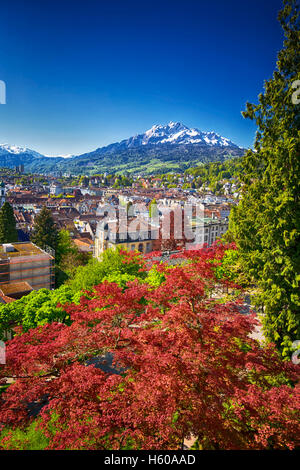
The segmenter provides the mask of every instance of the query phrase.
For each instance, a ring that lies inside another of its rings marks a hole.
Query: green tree
[[[18,325],[22,325],[24,332],[39,325],[43,325],[54,321],[68,323],[69,316],[66,313],[58,304],[62,305],[68,302],[74,301],[74,293],[69,286],[64,285],[57,289],[52,291],[47,289],[34,290],[30,294],[10,303],[6,304],[0,306],[0,340],[5,339],[6,332],[11,330]]]
[[[129,262],[125,262],[126,258],[122,253],[120,248],[106,250],[102,255],[100,261],[93,259],[89,261],[87,265],[78,267],[76,274],[72,280],[68,281],[68,285],[70,286],[74,293],[84,290],[90,290],[95,286],[106,280],[110,282],[115,282],[124,287],[127,281],[138,279],[144,279],[147,274],[141,270],[142,263],[141,258],[137,256]]]
[[[126,205],[126,212],[128,216],[133,216],[134,214],[133,205],[132,201],[128,201]]]
[[[48,246],[55,250],[57,249],[58,241],[58,232],[50,210],[43,206],[41,211],[35,218],[34,224],[33,233],[31,237],[32,242],[38,246],[43,249]]]
[[[89,178],[86,176],[82,175],[79,180],[79,185],[82,187],[87,187],[89,184]]]
[[[35,420],[28,426],[24,429],[20,428],[2,431],[1,436],[2,439],[9,435],[10,438],[8,444],[4,443],[3,448],[5,450],[44,450],[49,443],[49,441],[43,432],[39,427],[39,420]]]
[[[60,286],[67,280],[74,277],[76,273],[78,266],[86,265],[90,258],[92,254],[84,252],[80,252],[73,241],[68,230],[62,229],[58,234],[58,240],[56,252],[56,268],[55,277],[56,287]]]
[[[157,202],[155,198],[150,202],[149,207],[149,216],[153,218],[157,217],[158,215],[158,213]]]
[[[294,104],[292,98],[294,81],[300,79],[299,9],[295,0],[285,0],[283,9],[279,13],[278,18],[285,34],[284,47],[278,54],[277,67],[272,78],[265,82],[263,93],[259,95],[259,104],[247,104],[243,116],[256,122],[258,127],[254,151],[248,150],[244,159],[243,196],[239,205],[232,211],[230,223],[230,233],[237,244],[245,271],[257,283],[261,293],[257,298],[257,303],[264,307],[263,323],[265,334],[269,340],[275,342],[284,357],[290,357],[292,341],[300,338],[300,299],[299,292],[300,270],[300,183],[300,104]]]
[[[58,236],[57,243],[56,256],[56,260],[58,264],[64,257],[65,257],[77,251],[76,247],[75,247],[70,235],[69,231],[64,229],[59,231]]]
[[[147,271],[141,269],[143,265],[142,259],[139,255],[135,254],[131,257],[132,253],[126,256],[122,253],[120,248],[105,251],[100,262],[94,259],[89,261],[86,266],[79,266],[76,270],[76,275],[65,284],[54,290],[42,289],[33,291],[29,294],[13,302],[6,304],[0,304],[0,340],[6,339],[6,333],[15,327],[21,325],[24,331],[52,322],[57,322],[69,324],[69,316],[61,306],[71,302],[78,303],[81,297],[85,295],[84,290],[92,290],[94,286],[106,281],[111,282],[115,282],[123,288],[125,288],[128,281],[133,281],[137,279],[142,283],[145,279],[153,286],[156,281],[164,277],[158,273],[149,277]]]
[[[3,243],[16,242],[18,241],[18,235],[16,227],[16,222],[12,206],[7,202],[5,202],[2,207],[0,211],[0,243],[3,244]]]

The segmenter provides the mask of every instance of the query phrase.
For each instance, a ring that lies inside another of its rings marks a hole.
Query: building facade
[[[111,220],[107,222],[99,222],[97,226],[95,239],[94,242],[94,257],[99,258],[104,251],[110,248],[120,247],[123,249],[130,251],[138,251],[145,254],[150,253],[153,249],[154,242],[158,237],[158,228],[152,227],[145,220],[133,218],[127,226],[127,223],[122,224],[119,220]]]
[[[209,246],[213,244],[216,240],[224,235],[228,229],[228,225],[229,223],[227,218],[213,218],[203,217],[205,218],[197,219],[193,220],[192,225],[192,231],[196,234],[195,238],[199,244],[206,244]]]

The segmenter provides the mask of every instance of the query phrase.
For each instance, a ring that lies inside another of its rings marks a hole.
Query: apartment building
[[[105,249],[120,247],[129,251],[137,251],[146,254],[153,251],[153,245],[158,236],[159,227],[153,227],[145,220],[139,217],[131,217],[123,221],[120,219],[110,220],[105,222],[101,221],[98,223],[94,243],[94,256],[98,259]]]
[[[194,233],[198,232],[197,233],[196,239],[199,244],[203,244],[212,245],[216,240],[224,235],[228,229],[228,225],[229,223],[227,218],[213,218],[203,217],[205,218],[200,218],[192,220],[192,229]]]

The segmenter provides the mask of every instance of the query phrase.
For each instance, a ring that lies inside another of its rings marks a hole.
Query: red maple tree
[[[0,370],[4,381],[13,376],[15,382],[1,395],[0,410],[0,428],[25,428],[34,420],[38,420],[38,425],[49,440],[48,449],[179,449],[184,440],[193,436],[198,442],[199,448],[222,449],[291,449],[299,446],[299,421],[300,399],[298,380],[299,368],[290,362],[283,362],[273,345],[262,345],[250,336],[257,321],[254,315],[241,315],[239,301],[223,303],[212,296],[216,283],[214,268],[221,258],[226,247],[220,246],[185,253],[186,265],[173,267],[161,266],[166,279],[157,289],[137,281],[128,283],[126,289],[121,289],[117,284],[105,282],[99,285],[77,305],[73,304],[64,307],[73,321],[70,326],[57,323],[48,324],[19,335],[7,343],[7,365]],[[9,448],[11,435],[2,438],[2,447]]]

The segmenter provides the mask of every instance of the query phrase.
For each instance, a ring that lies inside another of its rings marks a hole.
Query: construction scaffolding
[[[55,285],[55,276],[54,267],[55,261],[53,256],[30,242],[25,242],[21,243],[15,243],[9,244],[9,248],[5,245],[0,245],[0,290],[2,285],[13,284],[22,282],[26,282],[35,290],[43,288],[53,289]]]

